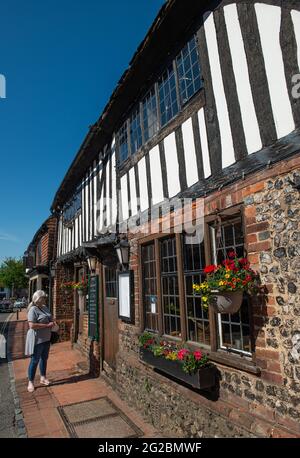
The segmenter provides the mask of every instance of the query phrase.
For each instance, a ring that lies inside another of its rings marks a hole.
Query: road
[[[14,413],[15,415],[13,396],[11,392],[10,385],[10,379],[9,374],[8,363],[6,358],[0,358],[0,438],[14,438],[18,437],[15,430],[14,423]],[[8,319],[10,315],[9,313],[0,313],[0,338],[3,342],[2,334],[6,340],[7,335],[7,327]],[[0,353],[1,355],[1,348]]]

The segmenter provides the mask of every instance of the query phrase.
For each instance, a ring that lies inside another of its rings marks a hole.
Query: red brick
[[[269,306],[265,307],[266,315],[268,316],[272,316],[276,315],[276,309],[274,307],[267,305]]]
[[[275,361],[268,361],[267,364],[268,371],[273,372],[277,372],[275,373],[281,374],[281,364],[279,362]]]
[[[255,353],[258,358],[264,359],[268,359],[272,360],[279,361],[280,354],[279,351],[272,350],[268,349],[257,349]]]
[[[256,218],[254,217],[245,217],[245,221],[247,228],[249,225],[253,225],[256,224]]]
[[[267,230],[269,227],[269,223],[267,222],[263,222],[255,224],[247,225],[246,229],[246,233],[248,234],[255,233]]]
[[[284,429],[282,429],[278,427],[273,427],[271,432],[272,438],[293,438],[300,437],[299,435],[291,433]]]
[[[249,244],[253,244],[253,243],[257,242],[257,236],[254,232],[253,234],[249,234],[246,238],[246,242]]]
[[[268,421],[274,421],[275,417],[275,412],[270,409],[267,408],[263,405],[252,403],[251,403],[249,407],[250,408],[250,412]]]
[[[267,367],[267,361],[262,359],[256,358],[255,362],[257,366],[261,369],[266,369]]]
[[[257,338],[255,344],[257,349],[258,348],[265,348],[266,346],[265,339],[259,338]]]
[[[278,385],[282,385],[283,381],[283,379],[282,375],[275,373],[263,370],[262,369],[261,374],[262,379],[266,380],[270,382]]]
[[[267,300],[268,305],[274,305],[276,304],[274,296],[268,295]]]
[[[231,403],[246,411],[249,409],[249,402],[245,400],[245,399],[235,395],[225,390],[220,388],[220,392],[221,398],[222,398]]]
[[[256,207],[252,205],[253,206],[249,206],[245,208],[244,212],[245,216],[250,217],[255,217],[256,215]]]
[[[268,251],[271,247],[271,242],[269,241],[265,241],[261,242],[255,243],[250,243],[248,247],[248,251],[249,253],[253,252],[257,252]]]
[[[253,265],[258,265],[259,263],[259,258],[258,254],[251,253],[248,255],[248,259],[250,263],[252,266],[253,268]]]
[[[255,193],[261,191],[263,191],[265,187],[265,182],[263,181],[256,183],[250,186],[250,193]]]
[[[272,427],[270,424],[263,421],[256,421],[258,422],[254,422],[252,425],[251,431],[255,434],[261,437],[271,437],[272,431]]]
[[[217,402],[219,403],[215,403],[214,408],[221,414],[227,417],[229,417],[229,415],[232,409],[230,406],[225,403],[221,401]]]
[[[273,293],[273,284],[267,284],[263,285],[265,286],[268,292],[269,293]]]
[[[248,429],[250,429],[253,422],[253,418],[246,413],[240,412],[237,410],[233,409],[230,413],[229,418],[239,425],[241,425]]]
[[[275,413],[275,418],[277,422],[280,425],[282,425],[288,429],[298,434],[300,434],[300,423],[296,421],[282,416],[281,414]]]

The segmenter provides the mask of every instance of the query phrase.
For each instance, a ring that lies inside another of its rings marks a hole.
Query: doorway
[[[118,345],[119,341],[118,334],[118,309],[117,286],[117,272],[115,268],[105,267],[104,272],[104,356],[104,360],[112,369],[116,369],[116,355],[118,351]]]

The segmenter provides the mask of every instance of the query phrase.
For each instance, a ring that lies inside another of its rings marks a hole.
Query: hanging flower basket
[[[66,283],[62,283],[60,287],[64,294],[66,295],[70,294],[73,290],[73,282],[64,282]]]
[[[238,312],[241,306],[243,299],[243,291],[235,291],[237,292],[229,291],[219,291],[211,290],[211,296],[210,303],[212,307],[216,313],[227,314],[234,314]]]
[[[194,295],[201,295],[202,308],[207,308],[210,304],[216,313],[233,314],[238,312],[243,301],[243,295],[245,291],[251,294],[257,294],[260,290],[258,273],[251,269],[247,258],[238,258],[235,251],[228,252],[228,257],[222,264],[206,266],[204,270],[206,277],[205,281],[199,284],[193,284]]]

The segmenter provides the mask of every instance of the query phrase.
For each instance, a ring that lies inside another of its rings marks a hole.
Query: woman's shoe
[[[28,392],[32,393],[33,391],[34,393],[35,388],[32,382],[29,382],[28,385],[28,389],[27,387]]]
[[[50,381],[49,380],[45,378],[41,378],[40,380],[40,384],[47,386],[51,385],[50,384]]]

